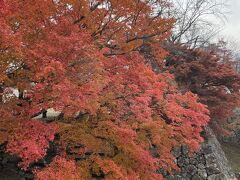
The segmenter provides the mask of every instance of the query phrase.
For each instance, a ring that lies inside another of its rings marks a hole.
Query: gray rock
[[[200,170],[205,170],[205,165],[200,163],[197,165],[197,168]]]
[[[189,166],[185,166],[187,167],[185,168],[188,175],[190,175],[190,177],[194,175],[198,172],[198,169],[193,165],[187,165]]]
[[[181,155],[182,151],[181,153],[181,148],[175,148],[172,150],[172,154],[177,158]]]
[[[204,169],[198,169],[198,175],[203,179],[207,179],[207,175],[208,177],[206,170]]]
[[[190,178],[179,175],[173,175],[175,176],[170,176],[165,179],[169,180],[190,180]]]
[[[204,155],[209,154],[213,153],[211,146],[207,144],[208,145],[204,145],[203,144],[202,149],[203,154],[206,154]]]
[[[182,148],[182,153],[183,155],[187,155],[189,151],[187,146],[185,145],[183,145]]]
[[[191,180],[204,180],[197,174],[193,176]]]
[[[182,180],[181,177],[181,176],[176,175],[174,176],[170,176],[165,179],[169,180]]]
[[[182,156],[180,156],[177,161],[178,166],[180,167],[184,167],[188,165],[189,163],[189,159]]]
[[[222,174],[217,174],[209,176],[207,180],[228,180],[225,176],[225,175],[221,173]]]
[[[214,154],[207,154],[206,156],[205,154],[206,164],[208,166],[209,166],[216,163],[216,156],[215,158]]]
[[[206,163],[206,161],[204,155],[198,155],[196,159],[197,159],[198,163],[201,164],[205,165]]]
[[[173,173],[173,176],[167,176],[166,179],[173,180],[225,180],[236,179],[235,176],[230,176],[232,171],[230,167],[223,151],[220,144],[210,128],[205,128],[206,140],[201,146],[200,150],[189,158],[187,146],[183,146],[180,151],[175,149],[171,152],[177,157],[177,163],[181,171],[179,172]]]
[[[221,172],[217,164],[213,164],[211,165],[206,168],[208,176],[209,175],[217,174],[221,173]]]
[[[190,163],[190,164],[195,165],[199,164],[198,163],[198,159],[197,161],[196,157],[192,157],[189,159]]]

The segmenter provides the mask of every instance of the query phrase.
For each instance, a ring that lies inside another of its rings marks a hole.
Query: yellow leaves
[[[110,159],[102,159],[96,156],[94,156],[90,159],[94,162],[92,168],[93,172],[97,174],[95,175],[101,176],[101,173],[104,173],[105,179],[108,180],[116,179],[121,180],[125,179],[124,176],[121,171],[123,170],[112,160]]]
[[[2,144],[6,142],[7,142],[8,136],[10,135],[10,131],[12,130],[15,125],[11,120],[6,119],[2,117],[0,119],[0,144]]]
[[[0,74],[0,82],[1,84],[5,82],[9,82],[7,81],[9,80],[6,74],[4,73],[2,74]]]
[[[99,138],[99,139],[95,137],[98,136],[93,133],[94,128],[92,127],[94,123],[79,120],[80,122],[73,123],[69,124],[61,123],[60,126],[59,130],[60,138],[61,136],[60,142],[66,147],[72,148],[73,151],[76,144],[82,144],[84,151],[102,152],[106,155],[112,156],[114,153],[109,143],[103,139]]]
[[[123,51],[127,53],[132,51],[136,49],[135,48],[140,46],[141,44],[142,46],[143,40],[139,39],[137,40],[126,43],[125,41],[121,42],[123,43],[119,42],[119,46]]]

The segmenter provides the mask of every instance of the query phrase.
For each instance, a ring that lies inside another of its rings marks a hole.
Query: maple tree
[[[174,45],[167,47],[169,54],[166,60],[166,64],[165,69],[168,70],[175,75],[176,80],[183,91],[191,91],[197,94],[200,98],[202,103],[207,105],[210,111],[211,119],[210,123],[215,130],[223,132],[224,134],[228,134],[232,131],[229,129],[227,120],[232,114],[235,107],[239,106],[240,100],[239,88],[240,86],[240,77],[238,73],[234,71],[232,64],[233,60],[230,51],[222,47],[221,42],[216,45],[212,45],[203,49],[200,48],[196,49],[190,49],[186,46]]]
[[[36,176],[37,174],[37,179],[41,180],[45,180],[47,179],[52,180],[56,179],[61,180],[69,179],[72,180],[76,180],[81,179],[80,173],[77,170],[77,168],[74,162],[74,161],[64,159],[66,158],[59,157],[55,157],[52,163],[45,169],[43,171],[35,170]]]
[[[200,103],[198,97],[190,92],[180,93],[172,75],[168,73],[155,73],[138,52],[134,52],[147,38],[150,43],[162,43],[169,34],[173,20],[162,17],[160,12],[156,12],[156,6],[168,6],[167,1],[158,0],[154,1],[77,1],[73,0],[53,1],[48,0],[44,1],[36,0],[27,3],[21,0],[2,0],[0,4],[0,12],[1,38],[0,46],[1,54],[0,59],[2,99],[0,103],[1,125],[0,137],[1,143],[6,142],[6,152],[19,156],[22,160],[19,165],[25,170],[34,162],[39,160],[45,156],[49,141],[54,141],[59,147],[58,155],[46,168],[33,170],[37,179],[67,179],[92,179],[96,178],[115,179],[163,179],[162,175],[156,171],[163,168],[170,172],[177,168],[174,157],[171,152],[174,147],[179,147],[184,144],[188,145],[191,153],[196,151],[203,140],[200,135],[202,128],[209,120],[207,107]],[[45,112],[50,108],[61,112],[61,116],[49,123],[44,120],[33,119],[40,112]],[[162,61],[164,52],[161,47],[157,48]],[[18,96],[11,95],[14,88],[20,92]],[[55,133],[60,137],[54,139]]]
[[[24,167],[22,168],[26,170],[30,163],[40,159],[44,156],[45,156],[49,141],[53,141],[55,135],[51,132],[56,132],[56,128],[52,125],[47,125],[42,122],[36,121],[25,121],[21,122],[21,120],[18,125],[20,127],[14,127],[12,134],[8,137],[7,151],[12,154],[16,154],[24,160],[20,163],[20,167]]]

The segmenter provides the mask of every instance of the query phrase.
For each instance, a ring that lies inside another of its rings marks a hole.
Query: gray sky
[[[228,16],[228,21],[225,25],[222,33],[221,34],[228,38],[232,39],[232,40],[240,42],[240,0],[229,0],[229,6],[230,12]]]

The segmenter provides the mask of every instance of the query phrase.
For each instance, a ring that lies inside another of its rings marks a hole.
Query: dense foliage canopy
[[[240,76],[233,68],[234,59],[231,55],[231,52],[222,47],[222,42],[217,43],[205,48],[191,49],[184,46],[177,45],[173,45],[166,47],[169,53],[166,59],[166,63],[164,68],[174,74],[177,81],[182,91],[191,91],[197,94],[200,98],[202,103],[208,105],[208,109],[210,110],[211,119],[210,123],[215,130],[222,133],[227,134],[231,133],[231,130],[235,129],[240,127],[235,127],[229,126],[228,119],[232,114],[234,109],[240,105],[240,94],[239,90],[240,86]]]
[[[173,148],[179,147],[184,144],[189,146],[190,152],[196,151],[203,140],[200,135],[202,129],[207,123],[209,119],[209,113],[205,105],[199,103],[199,97],[188,91],[181,93],[178,89],[173,75],[167,72],[155,73],[136,50],[146,41],[154,46],[159,61],[163,61],[166,53],[161,44],[165,41],[169,34],[173,23],[173,19],[163,17],[158,7],[170,5],[165,0],[140,1],[136,0],[123,1],[113,0],[98,1],[80,0],[33,0],[28,2],[20,0],[0,0],[0,88],[2,92],[0,106],[0,143],[6,143],[6,152],[19,156],[22,160],[18,165],[24,170],[31,168],[31,164],[43,158],[46,154],[49,141],[53,141],[58,147],[58,154],[48,166],[42,169],[32,169],[38,179],[93,179],[97,178],[114,179],[163,179],[162,175],[157,173],[162,167],[170,172],[177,168],[174,157],[171,152]],[[50,108],[61,112],[61,116],[49,122],[44,119],[38,120],[33,117]],[[18,96],[11,95],[16,91],[20,92]],[[56,134],[60,138],[53,138]]]

